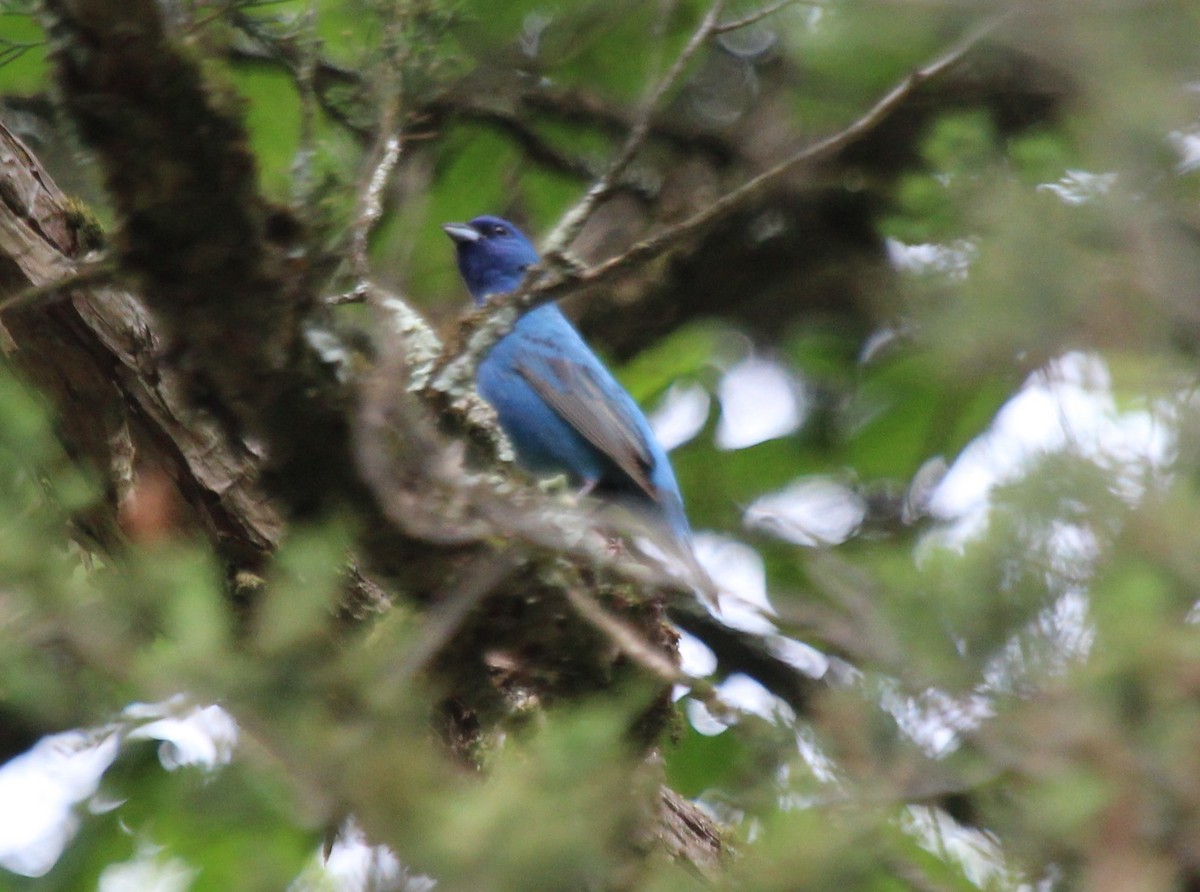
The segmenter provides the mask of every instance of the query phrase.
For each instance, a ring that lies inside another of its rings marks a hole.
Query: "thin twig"
[[[431,112],[477,122],[494,128],[511,137],[520,147],[530,160],[579,180],[590,183],[601,174],[599,165],[561,151],[545,138],[528,122],[527,117],[497,103],[487,103],[453,97],[438,100],[426,107]]]
[[[618,649],[641,667],[667,684],[678,684],[691,685],[696,680],[681,671],[664,653],[649,643],[631,625],[604,610],[591,596],[573,587],[568,587],[565,593],[568,601],[580,617],[607,636]]]
[[[802,2],[809,6],[821,6],[826,5],[815,0],[778,0],[778,2],[765,6],[756,11],[738,19],[719,23],[713,30],[713,35],[719,35],[750,26],[780,11],[785,8]]]
[[[102,260],[81,267],[72,273],[42,285],[28,287],[0,301],[0,314],[19,306],[28,306],[58,296],[67,291],[110,281],[116,275],[116,266],[110,260]]]
[[[644,670],[664,683],[687,687],[691,698],[703,704],[714,717],[730,722],[736,721],[742,712],[726,702],[708,681],[685,673],[659,649],[655,647],[627,622],[603,609],[593,597],[575,587],[568,586],[565,591],[566,598],[579,616],[609,638],[617,649]]]
[[[240,45],[231,47],[228,52],[231,59],[245,59],[256,63],[273,62],[280,64],[292,79],[298,90],[301,90],[303,58],[291,37],[274,33],[267,28],[256,18],[238,13],[233,13],[229,22],[253,42],[254,47]],[[363,78],[360,72],[337,64],[322,56],[316,59],[313,68],[313,84],[317,103],[329,118],[343,127],[364,144],[370,139],[371,132],[347,113],[330,94],[330,85],[339,85],[359,89],[363,88]]]
[[[601,202],[611,194],[615,186],[644,144],[650,129],[652,120],[664,96],[673,87],[696,52],[710,37],[727,0],[714,0],[708,11],[670,68],[647,95],[640,113],[622,147],[603,175],[574,206],[565,214],[546,240],[544,254],[552,262],[569,247]]]
[[[2,38],[0,42],[0,68],[16,61],[28,52],[46,46],[46,41],[20,42]]]
[[[538,114],[551,116],[557,120],[584,125],[619,138],[628,133],[636,116],[636,109],[632,113],[617,105],[611,104],[600,96],[577,88],[564,89],[545,84],[539,84],[519,93],[516,98],[522,108]],[[651,122],[648,140],[653,139],[675,150],[686,153],[703,153],[720,167],[726,167],[743,156],[739,148],[726,137],[715,132],[660,116]]]
[[[359,279],[350,290],[334,295],[325,298],[325,303],[330,306],[338,306],[366,301],[375,288],[373,281],[369,279]]]
[[[435,599],[436,605],[429,612],[414,646],[403,654],[387,680],[388,688],[394,690],[404,690],[414,677],[424,670],[461,628],[468,616],[519,564],[509,556],[488,551],[474,560],[460,573],[460,580],[453,591]]]
[[[368,278],[370,271],[368,251],[370,233],[382,215],[383,194],[391,174],[400,158],[401,140],[399,133],[393,132],[387,134],[378,148],[376,161],[360,194],[359,211],[353,227],[351,247],[351,262],[357,279],[361,282]]]
[[[401,48],[399,12],[394,10],[387,22],[384,35],[385,47],[389,50],[381,61],[379,82],[384,95],[377,128],[377,137],[371,153],[372,162],[368,169],[369,173],[360,190],[357,214],[352,228],[350,250],[350,263],[356,280],[361,284],[371,276],[368,252],[370,235],[383,213],[383,196],[391,176],[399,160],[403,143],[401,135],[403,90],[401,80],[405,54]]]
[[[662,61],[665,55],[665,45],[671,21],[679,5],[679,0],[658,0],[655,20],[652,26],[650,46],[647,56],[645,83],[650,84],[655,83],[661,75]]]

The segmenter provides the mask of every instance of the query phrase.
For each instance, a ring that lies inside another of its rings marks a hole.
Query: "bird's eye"
[[[504,226],[500,224],[495,224],[491,229],[491,234],[495,236],[502,237],[508,235],[508,229]]]

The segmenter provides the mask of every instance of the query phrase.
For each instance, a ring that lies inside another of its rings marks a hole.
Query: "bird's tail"
[[[718,586],[696,555],[690,529],[680,507],[678,516],[671,511],[649,513],[640,502],[615,500],[605,504],[602,511],[607,523],[645,559],[661,571],[665,583],[671,582],[694,593],[699,600],[714,613],[720,613]]]
[[[720,613],[719,590],[713,578],[697,557],[690,533],[685,540],[673,536],[672,557],[676,558],[679,567],[683,570],[682,580],[713,613]]]
[[[668,578],[694,593],[700,601],[715,613],[720,613],[719,590],[716,583],[697,557],[689,530],[680,535],[676,530],[661,523],[648,522],[644,521],[637,524],[632,540],[640,553],[659,567]]]

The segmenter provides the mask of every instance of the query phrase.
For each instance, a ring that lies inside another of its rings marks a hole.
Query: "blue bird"
[[[711,580],[695,559],[688,520],[673,469],[640,408],[589,347],[556,305],[548,304],[522,315],[511,332],[498,341],[477,367],[476,388],[492,406],[522,465],[535,474],[565,474],[584,491],[631,507],[656,526],[665,525],[692,584],[708,600],[714,600]],[[442,228],[456,244],[458,268],[476,305],[483,305],[490,296],[514,291],[539,257],[532,243],[511,223],[495,216],[480,216],[467,223],[447,223]]]

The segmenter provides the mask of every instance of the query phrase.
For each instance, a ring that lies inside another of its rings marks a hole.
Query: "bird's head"
[[[535,248],[525,235],[510,222],[494,216],[480,216],[467,223],[446,223],[442,228],[455,243],[459,270],[473,298],[480,305],[490,295],[512,291],[520,284],[528,268],[538,262],[538,255]]]

